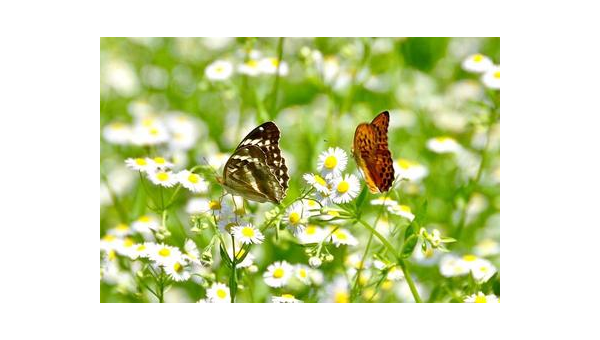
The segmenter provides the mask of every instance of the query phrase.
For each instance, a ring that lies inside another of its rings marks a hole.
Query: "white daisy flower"
[[[422,179],[428,175],[429,171],[425,166],[413,161],[401,158],[393,162],[394,168],[397,178],[401,179],[405,179],[411,181],[418,181]]]
[[[311,268],[305,265],[301,264],[297,264],[294,269],[295,277],[300,280],[300,281],[306,285],[309,285],[311,281],[310,276],[310,274]]]
[[[478,53],[468,56],[462,63],[462,68],[469,72],[477,73],[481,73],[485,72],[491,68],[493,64],[490,58],[484,55]]]
[[[393,214],[404,217],[410,221],[414,220],[415,216],[412,212],[410,207],[406,205],[397,204],[392,206],[388,206],[388,211]]]
[[[347,230],[342,228],[338,228],[331,236],[331,240],[333,244],[337,247],[341,246],[339,245],[344,245],[355,246],[358,244],[358,240]]]
[[[360,184],[358,178],[353,174],[346,174],[345,176],[341,176],[334,179],[332,183],[332,188],[331,198],[334,203],[339,204],[343,203],[347,203],[351,201],[357,196],[360,191]]]
[[[318,226],[313,224],[309,224],[303,231],[296,236],[302,244],[321,243],[327,234],[324,229]]]
[[[480,291],[476,294],[474,294],[470,296],[467,296],[464,300],[465,303],[497,303],[501,302],[499,300],[494,294],[486,295],[482,292]]]
[[[230,62],[222,60],[217,60],[212,63],[206,67],[205,72],[205,76],[209,79],[215,81],[222,81],[230,78],[233,73],[233,66]]]
[[[479,256],[483,257],[497,255],[500,251],[500,247],[499,243],[492,239],[485,239],[477,243],[477,244],[474,248],[474,252]]]
[[[140,243],[134,245],[133,250],[130,254],[130,258],[132,259],[143,258],[148,258],[149,256],[149,250],[152,249],[153,243]]]
[[[153,244],[148,251],[148,257],[158,265],[161,266],[168,266],[172,264],[177,261],[181,261],[182,255],[181,251],[177,248],[172,246],[167,245],[160,243],[162,244]]]
[[[391,198],[387,196],[381,196],[377,198],[370,201],[371,205],[376,205],[376,206],[380,205],[389,206],[394,206],[398,204],[396,201]]]
[[[145,125],[139,125],[135,126],[133,130],[131,139],[133,144],[138,146],[147,145],[155,145],[163,143],[168,142],[170,137],[169,133],[167,129],[163,124],[158,123],[156,124],[147,126]]]
[[[326,288],[326,293],[327,295],[324,302],[342,303],[346,303],[350,302],[350,291],[349,286],[347,281],[343,276],[339,276],[330,284]]]
[[[302,203],[304,206],[306,211],[309,216],[312,216],[320,214],[321,207],[320,202],[315,199],[306,198],[308,199],[302,199]]]
[[[172,131],[172,137],[169,141],[169,147],[174,150],[188,150],[195,146],[197,142],[198,138],[198,133],[194,130],[185,130],[181,131]]]
[[[171,187],[177,184],[177,176],[172,172],[168,170],[158,169],[148,172],[148,177],[153,184],[165,187]]]
[[[253,59],[249,59],[249,60],[238,66],[238,71],[240,74],[244,74],[248,76],[255,77],[259,75],[261,71],[258,60]]]
[[[108,252],[112,251],[117,247],[118,243],[122,242],[122,240],[116,236],[111,234],[106,234],[101,238],[100,243],[100,250],[103,250]]]
[[[462,257],[462,260],[471,273],[475,281],[479,283],[487,282],[497,271],[496,267],[489,261],[485,259],[479,258],[475,255],[467,254]]]
[[[327,194],[330,192],[330,186],[320,175],[316,175],[311,173],[308,173],[303,175],[304,180],[310,185],[312,186],[319,192]]]
[[[469,273],[469,268],[467,263],[455,255],[453,254],[446,254],[441,258],[440,263],[440,272],[442,276],[446,277],[450,277],[461,276]]]
[[[131,227],[134,230],[141,233],[149,233],[152,231],[150,230],[156,231],[160,227],[160,223],[158,219],[152,216],[148,215],[143,215],[133,222]]]
[[[231,301],[230,295],[228,286],[222,283],[215,282],[206,292],[207,296],[207,302],[216,303],[230,303]]]
[[[263,74],[275,74],[279,65],[279,76],[286,76],[289,71],[289,67],[285,61],[280,61],[276,58],[262,58],[258,63],[258,67]]]
[[[127,167],[133,170],[144,172],[147,172],[153,169],[153,165],[149,162],[148,162],[147,158],[129,158],[125,160],[125,162]]]
[[[255,256],[251,253],[248,253],[245,257],[244,256],[244,254],[246,254],[245,250],[242,248],[242,244],[236,240],[236,258],[238,261],[243,257],[244,257],[243,261],[237,264],[236,268],[248,268],[254,265]],[[232,258],[233,252],[233,250],[230,245],[227,249],[227,254],[228,254],[230,258]]]
[[[284,223],[286,223],[289,229],[294,235],[298,235],[303,232],[306,226],[307,220],[310,215],[308,210],[302,202],[295,202],[287,208],[285,214],[283,218]]]
[[[289,294],[283,294],[280,296],[276,296],[272,297],[272,302],[275,303],[299,303],[303,301],[296,299],[293,295]]]
[[[185,252],[182,257],[185,259],[189,260],[189,261],[197,264],[201,264],[200,260],[201,256],[196,244],[193,240],[189,239],[188,238],[185,242],[184,247],[184,252]]]
[[[168,265],[164,266],[166,274],[170,275],[173,280],[179,282],[183,281],[187,281],[191,276],[191,269],[188,262],[185,258],[181,258]]]
[[[288,262],[284,261],[278,261],[268,266],[267,271],[263,275],[264,280],[267,285],[274,288],[281,287],[287,284],[288,280],[292,277],[293,273],[293,268]]]
[[[161,157],[156,157],[152,158],[148,158],[146,159],[149,164],[151,164],[152,167],[156,169],[169,169],[173,168],[174,164],[173,163],[166,160],[165,158]]]
[[[126,124],[119,122],[113,122],[106,125],[103,129],[103,136],[105,140],[109,143],[120,145],[124,145],[130,143],[132,134],[132,131],[130,126]]]
[[[375,229],[385,237],[389,236],[392,231],[393,227],[393,226],[388,219],[385,216],[380,218],[377,222],[375,226]]]
[[[492,89],[500,89],[500,66],[493,66],[493,67],[486,71],[483,75],[481,79],[485,86]]]
[[[135,243],[132,238],[126,237],[116,244],[115,251],[119,254],[123,256],[131,257],[135,257],[136,256],[135,249]]]
[[[264,236],[259,229],[248,223],[244,225],[240,226],[236,226],[231,229],[231,232],[237,240],[244,244],[261,244],[264,240]]]
[[[457,153],[462,150],[462,146],[454,139],[450,137],[442,136],[438,137],[432,138],[427,141],[427,148],[432,151],[436,153]]]
[[[177,178],[179,182],[184,187],[194,193],[206,193],[208,189],[208,183],[201,177],[197,174],[193,173],[188,170],[184,170],[177,173]]]
[[[336,147],[334,148],[330,147],[325,151],[321,153],[318,157],[317,168],[326,179],[332,179],[340,176],[341,174],[346,168],[348,160],[348,157],[345,151],[340,148]]]
[[[118,225],[108,231],[107,233],[110,234],[114,235],[118,237],[122,237],[130,235],[134,232],[128,225],[123,223],[119,223]]]
[[[404,279],[404,274],[402,270],[402,269],[397,266],[394,266],[390,268],[387,275],[387,279],[393,281],[399,281],[403,279]]]

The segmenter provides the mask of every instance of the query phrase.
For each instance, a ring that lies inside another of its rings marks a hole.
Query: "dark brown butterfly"
[[[280,137],[280,132],[277,126],[272,122],[266,122],[254,129],[242,140],[224,166],[223,177],[217,179],[229,193],[240,196],[252,201],[263,202],[270,201],[278,205],[286,195],[289,177],[287,173],[287,169],[278,144]]]
[[[354,137],[353,147],[352,151],[356,162],[363,175],[371,193],[387,192],[392,185],[394,178],[394,171],[392,158],[388,146],[388,139],[387,134],[389,122],[389,111],[383,111],[370,123],[362,123],[357,126]]]

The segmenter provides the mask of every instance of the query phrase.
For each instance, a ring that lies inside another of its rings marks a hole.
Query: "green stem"
[[[412,279],[404,261],[400,257],[395,249],[392,244],[371,226],[362,219],[358,219],[358,222],[364,226],[376,237],[380,240],[387,249],[394,257],[394,258],[400,266],[403,272],[408,285],[414,298],[416,302],[421,303],[422,301],[419,295],[415,285]]]
[[[232,260],[230,282],[230,295],[231,303],[234,303],[235,301],[236,294],[237,290],[237,258],[236,253],[234,236],[232,235],[231,234],[232,246]]]

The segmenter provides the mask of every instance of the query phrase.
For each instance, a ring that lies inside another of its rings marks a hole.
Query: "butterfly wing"
[[[377,116],[370,124],[365,123],[359,124],[355,132],[354,141],[354,149],[353,153],[359,167],[363,173],[370,192],[375,193],[388,191],[392,184],[394,179],[394,174],[393,163],[388,146],[387,132],[389,123],[389,113],[386,110]]]
[[[285,161],[282,156],[278,143],[280,136],[280,131],[273,122],[267,122],[252,130],[240,143],[224,167],[223,178],[223,185],[231,192],[250,200],[261,202],[271,201],[277,204],[285,197],[289,178]]]

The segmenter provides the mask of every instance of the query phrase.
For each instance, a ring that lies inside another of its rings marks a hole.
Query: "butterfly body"
[[[375,193],[386,192],[391,188],[394,178],[394,171],[392,158],[388,146],[387,132],[389,124],[389,111],[384,111],[377,116],[371,123],[362,123],[357,126],[354,137],[352,153],[360,170],[363,174],[370,192]]]
[[[266,122],[253,130],[242,140],[224,166],[223,177],[217,179],[228,192],[253,201],[264,202],[268,201],[279,204],[286,194],[289,177],[287,173],[287,169],[278,144],[281,132],[273,122]]]

